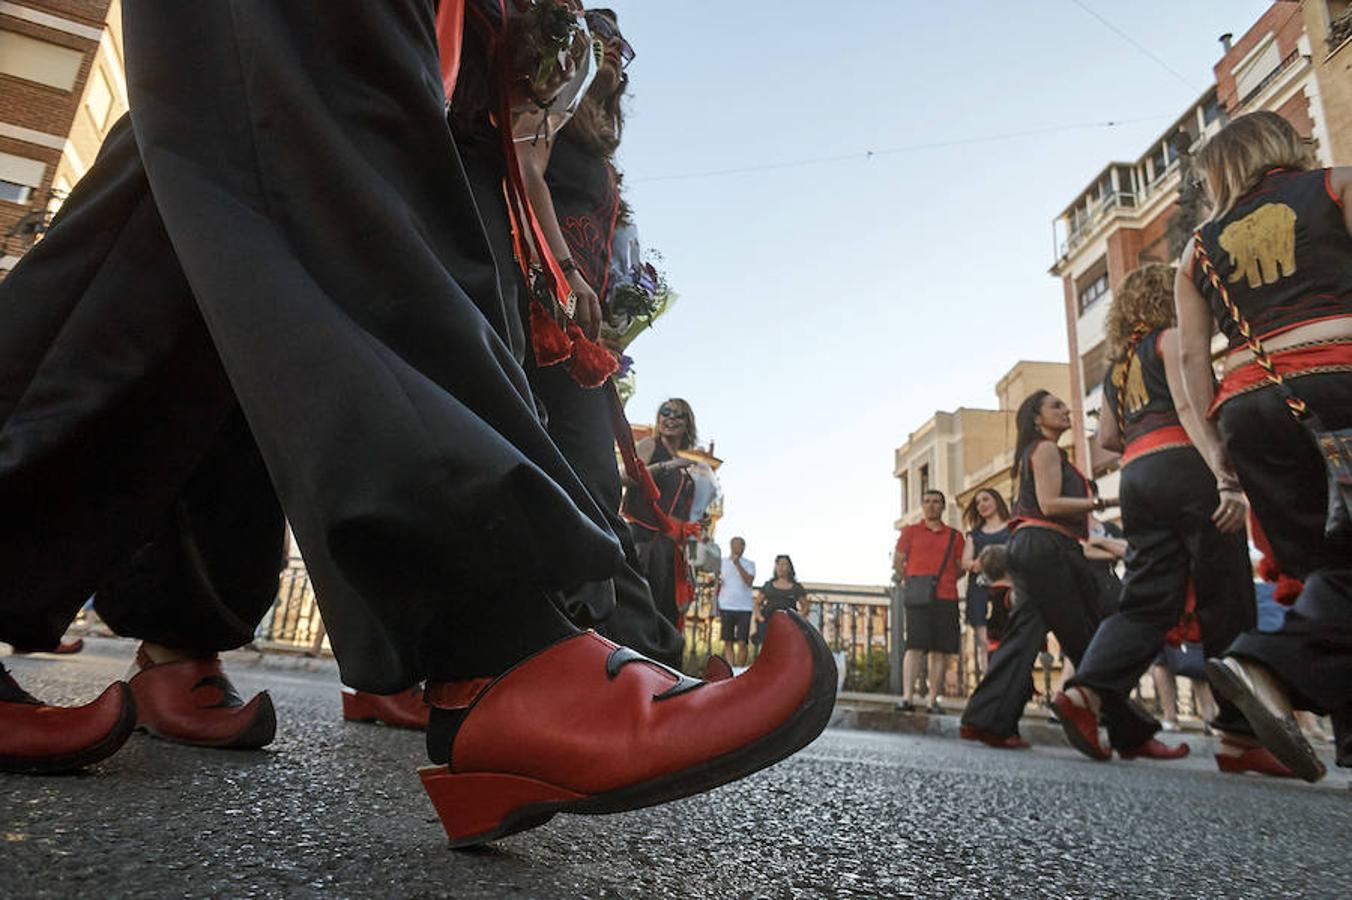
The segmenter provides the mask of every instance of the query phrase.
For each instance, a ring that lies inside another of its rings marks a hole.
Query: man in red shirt
[[[905,653],[903,661],[903,698],[897,709],[910,712],[914,710],[913,693],[915,680],[922,660],[928,654],[929,711],[939,712],[948,655],[959,652],[960,640],[957,582],[964,545],[963,535],[942,521],[947,499],[940,490],[928,490],[922,496],[922,522],[902,528],[894,554],[894,569],[905,592],[908,579],[929,576],[936,579],[933,596],[929,603],[914,605],[912,596],[905,609]]]

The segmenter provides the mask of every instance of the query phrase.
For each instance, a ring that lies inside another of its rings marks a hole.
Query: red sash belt
[[[1185,429],[1180,425],[1170,425],[1153,430],[1129,442],[1126,447],[1121,460],[1124,466],[1139,457],[1159,450],[1192,445]]]
[[[1352,340],[1338,340],[1271,352],[1270,356],[1278,373],[1287,378],[1327,371],[1352,371]],[[1225,375],[1207,415],[1214,416],[1222,404],[1236,396],[1269,384],[1266,373],[1256,362],[1250,362]]]
[[[1008,524],[1012,535],[1021,527],[1032,527],[1043,528],[1057,532],[1079,543],[1083,543],[1087,538],[1077,534],[1063,524],[1051,520],[1029,516],[1020,516],[1011,519]]]

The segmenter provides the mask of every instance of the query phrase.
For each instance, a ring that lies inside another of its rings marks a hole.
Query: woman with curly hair
[[[1107,340],[1115,355],[1104,380],[1099,441],[1105,449],[1123,452],[1120,493],[1125,536],[1130,546],[1119,611],[1101,623],[1075,674],[1053,701],[1071,745],[1092,758],[1107,759],[1111,752],[1098,743],[1098,719],[1104,696],[1126,697],[1159,653],[1167,633],[1184,615],[1190,581],[1194,586],[1196,611],[1206,655],[1216,655],[1255,623],[1255,598],[1244,532],[1245,506],[1240,494],[1219,494],[1203,459],[1182,424],[1195,414],[1182,395],[1173,304],[1174,267],[1152,263],[1128,274],[1116,293],[1107,318]],[[1223,701],[1213,725],[1224,736],[1217,762],[1223,771],[1260,770],[1269,774],[1291,774],[1253,740],[1251,727],[1235,706]]]
[[[1352,766],[1352,521],[1347,510],[1352,478],[1347,468],[1352,440],[1352,167],[1316,168],[1308,144],[1286,120],[1268,111],[1236,118],[1212,138],[1196,157],[1213,210],[1183,251],[1175,292],[1184,394],[1199,414],[1189,432],[1209,463],[1222,492],[1244,492],[1284,574],[1303,581],[1303,588],[1278,632],[1242,634],[1222,657],[1208,662],[1208,676],[1216,690],[1243,710],[1262,743],[1297,774],[1314,782],[1325,768],[1302,734],[1292,708],[1332,715],[1339,765]],[[1217,326],[1227,340],[1223,379],[1218,387],[1212,377],[1210,343]]]

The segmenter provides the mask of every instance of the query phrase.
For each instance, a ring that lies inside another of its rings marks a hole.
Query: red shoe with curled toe
[[[1297,778],[1296,773],[1282,763],[1265,748],[1261,746],[1244,747],[1239,754],[1216,753],[1215,758],[1218,769],[1223,773],[1234,774],[1242,774],[1246,772],[1253,772],[1264,775],[1282,778]]]
[[[734,675],[732,667],[725,658],[717,655],[709,655],[702,676],[703,681],[711,683],[730,679]]]
[[[224,672],[217,656],[155,664],[142,648],[137,651],[137,665],[140,670],[128,683],[136,699],[138,727],[159,738],[189,745],[225,749],[259,749],[274,740],[276,729],[275,711],[268,693],[263,691],[245,704]]]
[[[22,689],[0,665],[0,772],[39,774],[48,774],[74,770],[100,761],[115,753],[125,742],[136,726],[135,700],[124,682],[113,683],[95,701],[83,706],[66,708],[45,705]]]
[[[1155,738],[1151,738],[1139,746],[1129,749],[1118,749],[1118,756],[1124,760],[1131,760],[1139,758],[1161,760],[1175,760],[1187,757],[1190,752],[1190,746],[1186,743],[1171,746],[1163,743]]]
[[[1062,726],[1068,741],[1074,748],[1091,759],[1102,761],[1110,759],[1111,749],[1103,747],[1099,741],[1098,724],[1097,715],[1086,705],[1076,704],[1064,690],[1056,694],[1052,702],[1058,721]]]
[[[424,730],[427,726],[430,714],[430,708],[424,699],[422,686],[416,686],[398,694],[386,695],[360,691],[344,687],[342,693],[343,718],[348,721],[361,722],[378,722],[389,726],[414,730]]]
[[[959,731],[960,739],[978,742],[997,749],[1024,749],[1030,747],[1029,743],[1017,735],[1001,736],[969,724],[961,724]]]
[[[428,698],[434,708],[428,740],[430,756],[448,764],[422,768],[419,774],[454,848],[475,845],[543,824],[557,813],[602,814],[634,809],[678,799],[728,783],[777,762],[812,741],[826,727],[834,705],[836,674],[833,656],[818,632],[794,612],[777,612],[771,616],[760,658],[743,675],[713,683],[696,680],[589,632],[567,638],[533,655],[494,680],[429,683]]]

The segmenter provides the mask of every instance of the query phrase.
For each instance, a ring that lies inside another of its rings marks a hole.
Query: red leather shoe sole
[[[1273,715],[1266,705],[1226,666],[1216,659],[1208,659],[1205,665],[1206,674],[1213,688],[1238,708],[1250,724],[1258,741],[1281,763],[1291,770],[1296,776],[1310,783],[1318,782],[1325,774],[1326,769],[1295,722]]]
[[[596,795],[581,795],[561,787],[526,777],[491,773],[451,774],[445,765],[419,768],[419,775],[445,829],[452,848],[471,847],[542,825],[559,812],[590,815],[615,813],[660,804],[700,793],[736,780],[782,760],[815,739],[829,722],[837,689],[834,656],[813,628],[797,616],[791,620],[802,630],[812,651],[813,677],[803,702],[786,722],[753,743],[680,772]]]
[[[1028,742],[1016,735],[1000,736],[968,724],[961,724],[959,731],[960,739],[977,742],[996,749],[1025,749],[1031,746]]]
[[[137,716],[134,697],[125,682],[117,682],[109,687],[106,691],[118,691],[122,697],[121,711],[112,729],[103,737],[96,742],[71,753],[42,757],[18,757],[0,756],[0,772],[19,774],[56,774],[77,770],[99,762],[114,754],[128,739],[135,729]]]
[[[1089,709],[1075,705],[1064,692],[1058,692],[1053,701],[1053,706],[1066,737],[1071,746],[1084,755],[1097,761],[1107,761],[1111,756],[1111,750],[1104,748],[1098,741],[1098,720]]]
[[[1118,749],[1118,754],[1121,759],[1128,760],[1143,759],[1165,761],[1178,760],[1187,757],[1190,753],[1190,745],[1186,743],[1170,746],[1152,738],[1139,747],[1129,750]]]
[[[1215,759],[1219,771],[1229,774],[1242,774],[1248,772],[1254,772],[1266,776],[1282,778],[1297,778],[1298,776],[1274,757],[1266,748],[1253,747],[1238,755],[1215,753]]]

